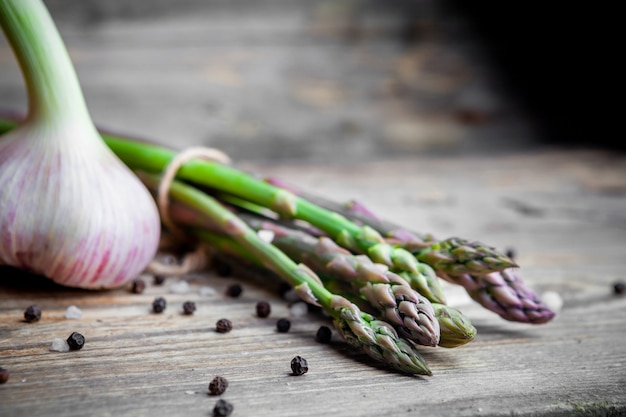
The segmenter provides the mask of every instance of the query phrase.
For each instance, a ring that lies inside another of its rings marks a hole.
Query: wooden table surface
[[[626,215],[626,157],[599,152],[541,152],[506,157],[413,159],[341,166],[245,164],[247,169],[288,178],[304,187],[335,199],[355,197],[385,216],[418,230],[431,231],[440,236],[463,235],[515,250],[524,280],[539,293],[558,292],[565,304],[553,321],[538,326],[508,322],[472,302],[458,286],[444,285],[450,304],[462,310],[479,330],[474,342],[456,349],[430,348],[421,349],[434,374],[430,377],[409,377],[382,369],[335,338],[329,346],[313,340],[319,325],[328,324],[319,314],[291,317],[288,302],[282,299],[275,288],[243,274],[223,277],[210,270],[180,278],[170,277],[163,286],[155,286],[149,278],[144,294],[133,294],[126,288],[103,292],[73,290],[5,275],[0,283],[0,366],[11,370],[10,381],[0,387],[0,416],[156,416],[209,416],[217,398],[207,395],[207,385],[215,375],[224,375],[231,383],[223,397],[234,404],[236,416],[313,416],[324,415],[357,416],[400,415],[460,416],[559,415],[623,415],[626,411],[626,348],[626,297],[613,295],[613,282],[625,279]],[[87,341],[82,351],[62,353],[48,351],[52,338],[67,337],[73,330],[83,333]],[[310,371],[302,377],[290,376],[290,360],[299,354],[309,361]],[[23,310],[34,302],[44,309],[40,322],[24,323]],[[262,319],[255,316],[255,303],[261,299],[271,302],[272,316]],[[163,314],[151,314],[151,303],[156,296],[165,296],[169,306]],[[235,328],[225,335],[214,332],[216,320],[229,317]],[[169,284],[188,278],[191,290],[185,294],[170,293]],[[76,304],[85,314],[79,321],[63,318],[67,306]],[[285,334],[275,332],[275,321],[290,316],[293,328]],[[239,282],[245,291],[236,300],[225,295],[227,286]],[[181,314],[183,301],[194,300],[199,308],[192,317]],[[216,289],[215,295],[200,294],[205,285]]]
[[[10,381],[0,386],[0,416],[209,416],[218,397],[206,395],[209,381],[220,374],[231,382],[223,398],[234,404],[233,416],[461,416],[626,416],[626,297],[613,294],[613,283],[626,280],[626,155],[602,150],[575,150],[536,146],[537,138],[518,108],[500,96],[501,89],[470,38],[443,17],[431,1],[415,1],[408,12],[400,1],[391,9],[353,10],[368,2],[280,1],[238,2],[234,9],[223,2],[184,1],[176,13],[164,2],[84,1],[77,7],[61,0],[49,1],[74,60],[92,115],[97,124],[179,147],[210,144],[224,149],[246,170],[285,178],[305,189],[339,201],[355,197],[386,219],[438,237],[461,236],[514,251],[525,282],[539,294],[557,293],[564,304],[552,322],[537,326],[508,322],[472,302],[462,288],[443,283],[450,304],[462,310],[479,331],[474,342],[456,349],[422,348],[433,377],[408,377],[379,367],[334,336],[330,345],[315,342],[316,329],[329,322],[315,312],[295,318],[275,287],[238,270],[227,278],[208,270],[181,277],[170,277],[159,287],[148,276],[146,292],[134,295],[128,288],[99,292],[63,288],[2,269],[0,281],[0,366],[10,371]],[[26,97],[18,68],[6,43],[0,43],[0,107],[25,110]],[[81,351],[61,353],[48,350],[52,339],[65,338],[74,330],[86,335],[86,345]],[[309,360],[309,373],[291,377],[290,360],[298,354]],[[24,323],[23,311],[33,303],[43,308],[41,321]],[[254,316],[258,300],[271,302],[271,317],[263,319]],[[228,334],[215,333],[215,321],[229,317],[235,328]],[[163,314],[150,313],[153,299],[165,296],[169,305]],[[66,320],[63,312],[73,304],[85,313],[80,320]],[[169,285],[187,279],[191,290],[184,294],[171,293]],[[275,322],[287,316],[293,323],[289,333],[276,333]],[[244,290],[238,299],[225,296],[227,286],[239,282]],[[195,301],[199,309],[190,317],[180,313],[185,300]]]

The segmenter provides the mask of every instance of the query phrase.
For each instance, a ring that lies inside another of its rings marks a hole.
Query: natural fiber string
[[[169,214],[169,190],[177,172],[183,164],[192,159],[201,159],[226,164],[230,164],[231,160],[228,155],[218,149],[202,147],[192,147],[184,150],[176,155],[168,164],[164,169],[158,189],[157,200],[157,204],[160,214],[162,222],[172,234],[180,240],[184,240],[184,233],[172,220]],[[211,258],[209,246],[200,243],[193,252],[185,254],[181,265],[169,265],[163,264],[155,260],[150,263],[147,268],[147,272],[155,274],[168,275],[181,275],[192,271],[199,270],[207,266]]]

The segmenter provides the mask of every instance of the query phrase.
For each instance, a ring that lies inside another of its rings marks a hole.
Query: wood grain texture
[[[479,330],[474,342],[456,349],[421,349],[434,375],[428,378],[404,376],[379,367],[336,337],[329,346],[316,343],[314,334],[327,320],[315,312],[295,319],[289,334],[276,333],[275,320],[289,316],[288,303],[279,296],[274,282],[267,284],[240,271],[226,278],[210,270],[184,277],[192,285],[189,294],[172,294],[167,288],[179,278],[169,278],[164,286],[149,284],[144,294],[133,294],[126,288],[103,292],[76,291],[0,269],[0,366],[10,370],[10,380],[0,387],[0,417],[95,416],[209,416],[217,398],[207,395],[207,385],[215,375],[224,375],[231,383],[223,397],[235,406],[234,417],[342,416],[626,416],[626,298],[612,295],[613,282],[626,279],[626,156],[604,152],[537,149],[534,128],[506,94],[462,20],[429,1],[372,2],[284,1],[83,1],[49,0],[49,4],[75,64],[91,114],[99,125],[144,137],[175,147],[210,145],[226,150],[243,169],[284,178],[308,190],[338,200],[357,198],[385,218],[438,237],[461,236],[515,250],[524,280],[540,294],[554,290],[564,299],[563,309],[551,323],[535,326],[507,322],[472,302],[462,289],[443,283],[450,304],[462,310]],[[4,38],[0,37],[0,107],[25,110],[26,96],[20,71]],[[61,353],[48,350],[52,338],[66,338],[73,330],[83,333],[88,341],[81,351]],[[307,358],[311,370],[301,377],[290,376],[289,362],[297,354]],[[43,308],[42,321],[25,324],[22,311],[35,302]],[[264,320],[254,316],[257,300],[271,301],[272,315]],[[225,335],[213,329],[219,318],[231,318],[235,329]],[[151,302],[160,295],[168,299],[164,314],[151,314]],[[244,285],[242,297],[231,299],[223,294],[232,282]],[[85,312],[80,320],[65,320],[64,311],[71,304]],[[194,316],[182,316],[182,302],[193,299],[199,307]],[[216,295],[201,296],[199,288],[213,286]]]
[[[224,375],[231,383],[223,397],[235,406],[234,416],[415,416],[514,416],[574,415],[613,416],[626,414],[626,298],[612,295],[612,283],[624,278],[626,237],[626,157],[602,152],[535,152],[509,156],[420,158],[334,166],[245,163],[244,169],[287,178],[304,188],[340,201],[353,196],[379,213],[402,224],[440,237],[457,235],[515,250],[524,280],[539,293],[556,290],[564,300],[563,309],[551,323],[535,326],[507,322],[472,302],[459,287],[443,283],[450,304],[461,309],[479,330],[475,341],[456,349],[421,349],[434,374],[430,377],[408,377],[381,368],[334,336],[330,346],[314,341],[315,330],[328,321],[316,312],[293,318],[290,333],[276,333],[275,321],[289,315],[288,303],[279,296],[275,282],[267,284],[240,271],[229,277],[218,276],[211,270],[186,276],[192,288],[189,294],[170,294],[169,285],[180,278],[170,277],[163,286],[155,286],[149,278],[144,294],[133,294],[126,288],[101,293],[64,288],[4,271],[0,284],[0,366],[11,370],[10,380],[0,387],[0,415],[5,416],[209,416],[217,398],[208,395],[207,385],[215,375]],[[88,341],[81,351],[62,353],[48,351],[51,339],[68,336],[73,330],[83,333]],[[290,360],[299,354],[309,361],[310,372],[300,377],[290,376]],[[24,323],[23,310],[35,302],[43,308],[43,317],[38,323]],[[255,303],[267,299],[273,307],[270,318],[255,317]],[[228,334],[215,333],[214,326],[220,317],[232,320],[235,328]],[[163,314],[150,313],[153,298],[165,296],[169,306]],[[73,303],[85,312],[80,320],[65,320],[63,311]],[[240,282],[245,289],[238,299],[225,296],[226,286]],[[182,302],[193,299],[199,307],[193,316],[182,315]],[[199,295],[202,285],[216,289],[214,296]]]

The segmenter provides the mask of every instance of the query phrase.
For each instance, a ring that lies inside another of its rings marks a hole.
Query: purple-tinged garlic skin
[[[31,123],[27,120],[20,127],[0,137],[0,263],[43,275],[62,285],[92,289],[105,289],[119,287],[137,277],[156,254],[160,233],[160,218],[154,199],[136,176],[106,147],[90,121],[85,123],[76,120],[60,125],[54,123],[47,125]]]

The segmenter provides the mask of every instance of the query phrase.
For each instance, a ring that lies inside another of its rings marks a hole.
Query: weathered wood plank
[[[275,319],[289,316],[288,304],[277,293],[275,283],[266,289],[257,279],[240,274],[221,278],[210,271],[192,276],[190,294],[169,294],[168,287],[149,284],[144,294],[133,294],[127,289],[104,292],[89,292],[62,288],[39,281],[24,282],[4,276],[0,282],[0,365],[12,371],[9,383],[0,386],[0,416],[90,416],[209,415],[216,398],[207,395],[207,385],[214,375],[224,375],[232,383],[223,397],[234,403],[236,416],[314,416],[331,414],[343,416],[413,415],[454,416],[624,415],[626,400],[623,390],[626,379],[626,298],[612,295],[612,282],[624,278],[626,237],[626,158],[602,153],[562,153],[540,152],[506,157],[414,159],[347,166],[245,164],[246,169],[287,178],[303,187],[336,199],[354,197],[405,225],[441,236],[460,235],[515,249],[525,279],[537,292],[556,291],[564,298],[564,308],[553,321],[540,327],[507,322],[473,303],[458,286],[444,285],[451,304],[461,308],[479,330],[475,341],[458,349],[423,349],[423,354],[435,374],[428,378],[407,377],[382,369],[335,338],[329,346],[314,342],[314,333],[326,318],[314,313],[294,319],[289,334],[275,332]],[[60,353],[47,351],[51,339],[81,330],[88,340],[83,351]],[[289,361],[297,354],[308,359],[311,371],[302,377],[290,376]],[[23,310],[31,303],[40,304],[45,312],[40,323],[23,323]],[[260,299],[270,300],[273,310],[268,319],[255,318],[254,305]],[[168,310],[159,316],[150,312],[151,301],[160,294],[168,299]],[[76,321],[63,319],[64,309],[72,303],[83,309],[84,317]],[[225,316],[234,322],[232,333],[218,334],[213,329],[216,321]],[[224,295],[227,285],[237,282],[245,286],[242,296],[233,300]],[[187,298],[197,301],[198,309],[193,316],[181,315],[181,305]],[[205,285],[216,288],[215,296],[199,296],[198,288]]]

